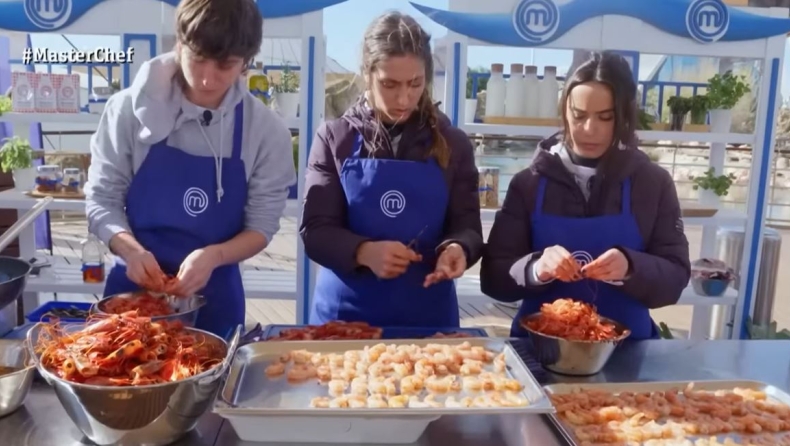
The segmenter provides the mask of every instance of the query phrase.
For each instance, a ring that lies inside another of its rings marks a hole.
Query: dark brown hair
[[[177,41],[188,48],[198,56],[218,61],[224,61],[231,57],[241,57],[247,65],[258,53],[261,45],[263,20],[254,0],[182,0],[178,5],[176,11],[176,33]]]
[[[410,55],[419,59],[423,62],[425,69],[425,88],[418,105],[418,111],[431,128],[433,139],[433,146],[430,153],[444,169],[449,165],[450,151],[449,147],[439,128],[438,112],[432,98],[432,93],[434,72],[433,57],[430,44],[431,36],[411,16],[394,11],[385,13],[374,20],[367,29],[364,36],[362,52],[362,73],[366,80],[371,84],[371,77],[380,62],[389,58]]]
[[[598,82],[607,86],[610,90],[613,98],[615,121],[615,127],[612,146],[616,147],[621,145],[632,146],[637,142],[636,132],[638,119],[636,98],[637,88],[629,63],[621,56],[611,52],[593,53],[589,59],[580,65],[566,81],[561,100],[561,114],[564,126],[563,137],[566,144],[571,144],[567,113],[568,102],[571,91],[578,85],[589,82]]]

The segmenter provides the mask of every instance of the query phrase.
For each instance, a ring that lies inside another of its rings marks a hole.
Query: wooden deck
[[[483,327],[492,335],[506,335],[517,308],[509,305],[497,303],[465,303],[459,306],[462,327]],[[86,236],[86,226],[84,220],[53,221],[52,226],[53,252],[49,259],[52,264],[79,264],[81,260],[81,242]],[[296,324],[296,304],[295,300],[271,299],[247,299],[246,324],[251,325],[258,323],[263,325],[278,324]],[[295,255],[291,255],[287,250],[295,246],[295,242],[287,239],[295,237],[295,228],[284,223],[279,242],[277,237],[267,251],[244,264],[245,269],[295,271]],[[98,299],[99,295],[83,295],[63,293],[42,293],[41,297],[42,301],[51,300],[78,302],[92,302]],[[42,256],[50,253],[42,251]]]

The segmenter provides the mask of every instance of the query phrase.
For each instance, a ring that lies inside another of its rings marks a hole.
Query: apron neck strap
[[[543,210],[545,194],[547,182],[547,178],[545,176],[541,176],[539,180],[535,210],[533,211],[533,215],[541,215]]]
[[[362,148],[364,144],[363,137],[361,133],[357,131],[356,136],[352,150],[351,157],[354,158],[359,158],[361,153]]]
[[[234,110],[234,125],[233,138],[232,159],[241,159],[242,142],[244,121],[244,115],[243,106],[244,102],[242,99],[236,106]]]
[[[631,185],[630,178],[626,178],[622,184],[622,202],[621,206],[623,215],[631,215]]]

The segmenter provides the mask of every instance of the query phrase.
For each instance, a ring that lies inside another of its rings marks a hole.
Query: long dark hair
[[[636,145],[637,139],[636,133],[638,118],[638,109],[636,100],[637,88],[630,66],[626,60],[618,54],[609,52],[592,53],[590,58],[581,64],[566,81],[561,100],[561,114],[564,126],[563,139],[566,144],[571,144],[567,113],[567,105],[571,91],[578,85],[589,82],[598,82],[605,85],[610,89],[613,99],[614,106],[615,124],[612,146],[616,147]]]
[[[425,88],[419,102],[417,110],[431,128],[433,139],[433,146],[430,153],[444,169],[449,165],[450,150],[439,128],[438,114],[431,94],[433,86],[434,69],[433,58],[430,44],[431,37],[417,22],[413,17],[394,11],[385,13],[374,20],[368,27],[364,35],[362,54],[362,74],[370,87],[372,83],[372,74],[380,62],[389,58],[410,55],[419,59],[423,62],[425,69]],[[371,102],[372,107],[376,110],[376,104]]]

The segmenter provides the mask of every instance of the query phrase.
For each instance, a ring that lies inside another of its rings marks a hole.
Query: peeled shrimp
[[[424,382],[420,377],[414,376],[407,376],[401,380],[400,385],[400,389],[401,393],[409,395],[418,393],[422,390],[424,386]]]
[[[280,376],[285,373],[286,364],[281,362],[277,362],[267,366],[265,370],[265,374],[270,377],[275,377]]]
[[[458,388],[455,376],[449,375],[444,377],[430,376],[425,382],[425,387],[429,392],[436,393],[447,393],[453,391],[457,391]]]
[[[348,382],[341,380],[332,380],[328,383],[329,393],[331,396],[338,397],[344,394],[347,387],[348,387]]]
[[[310,406],[314,408],[329,408],[331,400],[327,397],[316,397],[311,400]]]
[[[383,396],[379,394],[369,396],[367,399],[367,407],[372,408],[385,408],[389,407],[387,402]]]
[[[302,382],[315,377],[316,375],[316,369],[311,365],[300,364],[298,365],[294,365],[287,371],[286,376],[289,382]]]
[[[407,407],[409,399],[409,395],[397,395],[395,396],[390,396],[388,399],[388,406],[391,408],[403,408]]]

